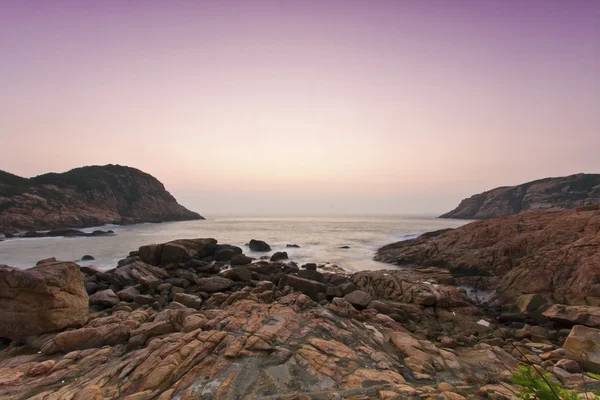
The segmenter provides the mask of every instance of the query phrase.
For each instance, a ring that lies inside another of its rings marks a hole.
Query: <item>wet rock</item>
[[[253,259],[243,254],[239,254],[234,256],[233,256],[231,260],[231,265],[235,266],[240,265],[246,265],[251,263]]]
[[[276,261],[288,259],[288,255],[287,252],[283,251],[284,252],[276,252],[271,256],[270,261]]]
[[[317,270],[317,266],[316,263],[307,263],[303,265],[300,267],[309,271],[315,271]]]
[[[296,244],[286,244],[286,248],[300,248],[300,246]]]
[[[264,252],[271,251],[271,249],[270,245],[263,241],[259,240],[251,239],[249,243],[249,246],[250,250],[260,252]]]
[[[93,256],[89,255],[84,255],[81,259],[82,261],[86,261],[95,260],[95,258]]]
[[[233,256],[242,254],[242,249],[236,246],[230,245],[217,245],[214,254],[214,259],[217,261],[231,261]]]
[[[103,290],[95,293],[89,297],[90,304],[98,305],[105,307],[111,307],[119,303],[120,301],[119,297],[115,294],[113,290],[107,289],[108,290]]]
[[[81,326],[88,320],[88,297],[83,282],[84,277],[77,264],[70,262],[63,262],[49,261],[38,266],[24,270],[15,269],[8,267],[0,267],[0,337],[18,340],[27,336],[36,335],[65,328],[71,326]]]
[[[59,229],[55,229],[48,231],[45,235],[45,236],[52,237],[73,237],[86,236],[88,235],[84,232],[79,230],[68,228],[61,229],[63,228]]]

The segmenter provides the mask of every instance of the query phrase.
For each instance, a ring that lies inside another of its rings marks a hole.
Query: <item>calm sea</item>
[[[282,250],[287,251],[291,260],[298,262],[334,263],[349,271],[389,268],[388,264],[380,263],[372,260],[376,250],[385,244],[414,237],[421,233],[444,228],[455,228],[469,221],[439,219],[425,216],[370,216],[215,216],[203,221],[191,221],[123,226],[104,226],[99,229],[113,229],[117,235],[108,237],[8,239],[0,243],[0,263],[20,268],[32,267],[40,259],[54,257],[61,260],[78,261],[84,255],[94,256],[94,261],[80,262],[81,265],[92,265],[104,270],[112,268],[132,250],[136,250],[143,244],[159,243],[182,238],[216,238],[220,243],[241,246],[247,255],[257,257]],[[243,246],[251,239],[264,240],[272,246],[272,252],[266,253],[255,253]],[[286,248],[286,244],[298,244],[301,248]],[[98,228],[82,229],[88,232]],[[350,249],[340,249],[347,245]]]

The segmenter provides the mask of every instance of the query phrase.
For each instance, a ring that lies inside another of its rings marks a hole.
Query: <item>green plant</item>
[[[530,365],[519,365],[517,371],[513,372],[512,382],[520,386],[517,398],[528,400],[579,400],[580,398],[578,394],[563,388],[557,383],[553,383],[551,374],[543,371],[538,367]],[[593,398],[588,397],[589,400],[600,399],[596,394]]]

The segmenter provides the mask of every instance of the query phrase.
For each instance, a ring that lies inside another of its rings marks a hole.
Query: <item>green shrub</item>
[[[580,400],[578,394],[563,388],[558,384],[552,382],[552,375],[542,370],[538,367],[521,365],[523,366],[518,366],[518,372],[513,372],[512,382],[520,386],[517,398],[528,400]],[[600,399],[596,394],[593,399],[588,397],[589,400]]]

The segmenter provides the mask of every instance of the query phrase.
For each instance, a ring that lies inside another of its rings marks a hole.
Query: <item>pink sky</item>
[[[5,1],[0,2],[0,137],[3,150],[0,168],[26,177],[85,165],[115,163],[137,167],[159,178],[183,204],[202,213],[402,213],[443,212],[454,207],[461,198],[498,186],[515,184],[542,177],[600,171],[600,2],[592,0],[466,1],[281,1],[148,1]]]

